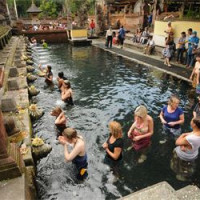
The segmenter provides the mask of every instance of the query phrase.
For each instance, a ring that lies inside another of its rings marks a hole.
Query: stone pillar
[[[11,143],[11,145],[8,141],[7,133],[6,133],[3,121],[3,118],[1,110],[0,111],[0,181],[17,177],[22,175],[24,169],[24,165],[19,149],[15,143]]]

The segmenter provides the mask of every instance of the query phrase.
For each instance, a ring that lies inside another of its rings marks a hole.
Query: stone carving
[[[5,117],[4,120],[4,124],[6,131],[8,135],[9,136],[13,135],[19,132],[20,132],[19,128],[17,127],[15,121],[13,117]]]
[[[9,77],[18,77],[19,76],[19,72],[18,72],[17,68],[10,68],[9,73]]]
[[[29,65],[25,68],[27,68],[27,72],[33,72],[35,69],[33,66]]]
[[[37,137],[35,137],[32,141],[32,149],[33,157],[37,160],[47,156],[50,151],[51,153],[52,148],[49,144],[45,144],[43,140],[41,138]]]
[[[19,86],[17,80],[15,79],[11,80],[8,80],[7,85],[8,83],[8,91],[17,90],[19,90]]]
[[[32,119],[39,119],[41,117],[43,117],[41,116],[45,113],[44,112],[43,110],[38,108],[37,105],[38,104],[31,104],[29,107],[29,112]]]
[[[29,73],[27,75],[27,80],[28,82],[32,82],[36,80],[37,78],[37,77]]]
[[[12,97],[3,97],[1,101],[1,110],[4,112],[12,112],[10,111],[16,112],[17,110],[16,102],[14,98]]]
[[[31,96],[35,96],[39,94],[40,92],[40,91],[36,89],[34,85],[31,85],[28,89],[30,97]]]
[[[26,64],[29,65],[33,65],[34,64],[33,61],[32,62],[29,58],[27,61],[26,59]]]

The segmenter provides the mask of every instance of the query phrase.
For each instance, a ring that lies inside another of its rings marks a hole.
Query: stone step
[[[200,200],[200,190],[197,186],[191,185],[189,185],[176,191],[176,196],[177,196],[179,200]]]
[[[5,200],[13,200],[11,199],[20,200],[26,200],[25,183],[25,177],[23,174],[22,176],[17,178],[5,181],[0,182],[0,199]]]
[[[176,196],[176,192],[168,183],[164,181],[149,187],[143,189],[134,193],[129,195],[122,198],[120,199],[125,200],[178,200],[178,197]]]

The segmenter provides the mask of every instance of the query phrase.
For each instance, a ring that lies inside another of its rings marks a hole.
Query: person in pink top
[[[135,109],[134,114],[134,122],[130,128],[128,132],[128,136],[132,141],[133,142],[133,146],[132,146],[135,151],[141,151],[141,154],[138,160],[139,163],[141,163],[146,159],[146,155],[144,155],[144,150],[150,145],[151,141],[151,136],[153,135],[154,125],[152,117],[149,115],[148,115],[146,107],[142,105],[141,105]]]

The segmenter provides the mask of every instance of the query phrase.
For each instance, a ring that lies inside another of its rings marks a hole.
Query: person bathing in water
[[[154,129],[154,125],[153,120],[151,116],[147,114],[147,110],[145,106],[141,105],[135,109],[134,114],[134,122],[130,128],[128,132],[128,137],[132,140],[133,144],[133,148],[137,153],[138,151],[140,155],[138,159],[138,163],[143,163],[146,158],[145,152],[151,143],[151,137],[153,134]]]
[[[39,64],[39,68],[44,74],[45,72],[45,76],[44,76],[45,78],[45,82],[49,85],[53,84],[53,74],[51,70],[52,70],[51,66],[47,65],[46,68],[43,69],[41,65],[42,64]]]
[[[60,107],[59,106],[55,108],[54,108],[51,113],[51,115],[56,117],[55,124],[58,130],[58,136],[62,135],[62,133],[66,127],[66,123],[67,121],[64,113]]]
[[[70,82],[68,80],[64,80],[63,83],[64,83],[62,88],[61,89],[61,97],[62,101],[66,102],[68,105],[74,105],[72,95],[73,97],[73,95]]]
[[[76,167],[78,172],[77,175],[77,179],[79,180],[83,180],[88,176],[87,169],[88,164],[87,159],[86,149],[84,140],[83,140],[82,136],[78,135],[76,130],[72,128],[66,128],[63,132],[63,136],[59,136],[58,140],[64,147],[64,156],[67,162],[68,162],[72,161],[73,165],[74,163]],[[67,146],[72,145],[73,147],[72,151],[70,153]]]
[[[64,87],[63,84],[64,86],[64,80],[67,80],[67,78],[65,77],[63,72],[59,72],[58,75],[57,79],[58,85],[59,90],[61,91]]]

